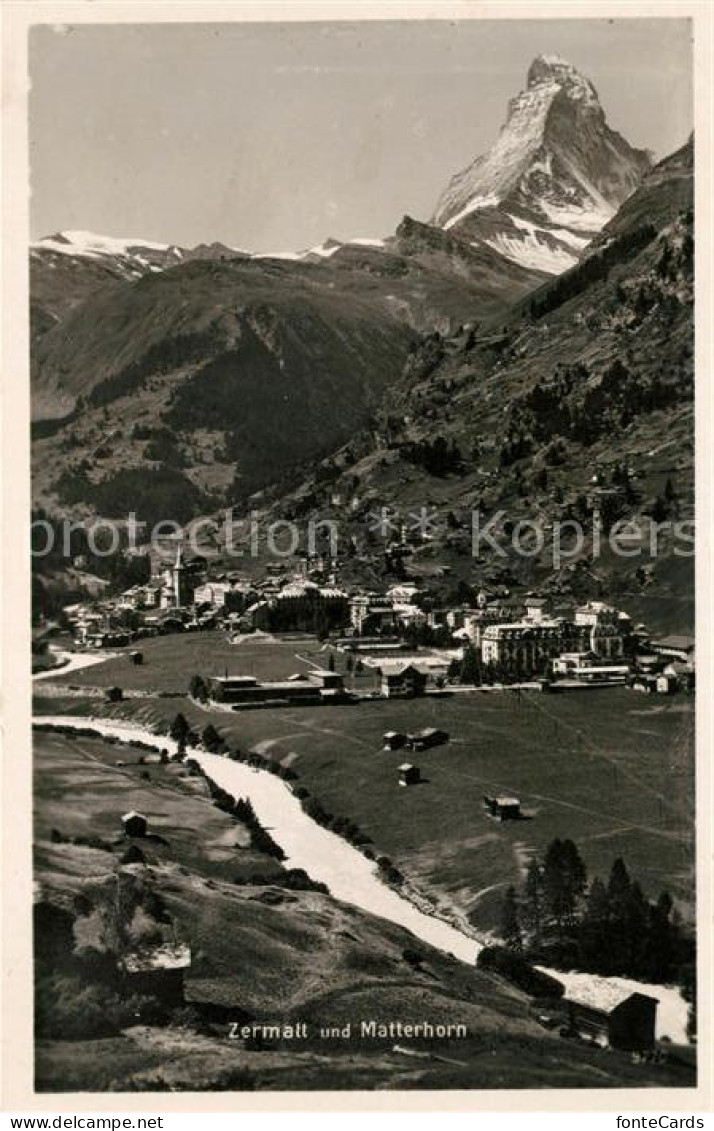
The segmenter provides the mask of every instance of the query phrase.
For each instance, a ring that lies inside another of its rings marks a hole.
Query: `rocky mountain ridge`
[[[550,275],[577,260],[650,161],[608,128],[592,85],[564,61],[540,56],[530,68],[527,90],[511,101],[509,118],[494,149],[453,180],[430,225],[405,215],[392,237],[346,241],[333,239],[302,252],[267,257],[213,242],[193,248],[79,232],[56,233],[31,248],[34,339],[32,353],[35,502],[51,510],[94,511],[114,517],[141,487],[150,512],[168,506],[178,519],[222,505],[244,505],[255,490],[282,489],[297,469],[325,456],[374,421],[388,390],[419,385],[421,335],[436,335],[443,342],[456,342],[465,325],[471,334],[498,334],[513,307],[541,294]]]
[[[353,547],[347,564],[356,579],[369,578],[373,584],[400,571],[446,595],[455,593],[459,583],[550,588],[555,596],[599,593],[614,600],[626,591],[628,606],[671,631],[692,631],[692,557],[667,534],[653,559],[644,547],[638,560],[608,554],[590,561],[593,507],[604,505],[608,525],[621,518],[635,518],[646,532],[648,520],[689,522],[693,511],[693,147],[692,141],[657,165],[607,225],[579,264],[518,302],[498,327],[474,326],[452,335],[426,335],[410,357],[401,380],[389,389],[375,430],[356,436],[292,492],[275,500],[275,513],[305,518],[328,514],[340,527],[342,544]],[[521,520],[542,524],[544,551],[529,558],[472,555],[472,514],[478,511],[484,524],[500,511],[499,537],[507,548],[509,530]],[[552,552],[553,524],[571,519],[581,522],[587,535],[581,552],[554,570]],[[395,532],[405,522],[410,554],[389,559],[389,542],[370,531],[370,516],[387,506]],[[419,515],[429,517],[428,529],[420,528]]]

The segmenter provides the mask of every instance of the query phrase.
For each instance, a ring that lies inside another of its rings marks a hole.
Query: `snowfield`
[[[173,245],[149,241],[141,238],[121,237],[114,237],[81,230],[67,230],[56,234],[62,238],[46,237],[32,243],[31,248],[38,250],[47,250],[69,255],[82,255],[94,258],[100,258],[106,256],[131,256],[140,259],[136,252],[142,249],[163,252],[169,251]],[[182,252],[177,248],[173,248],[176,258],[182,258]]]

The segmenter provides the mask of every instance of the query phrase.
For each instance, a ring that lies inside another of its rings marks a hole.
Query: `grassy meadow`
[[[504,887],[520,881],[528,861],[557,836],[575,839],[592,875],[606,876],[614,859],[621,855],[649,897],[670,889],[685,919],[693,916],[694,703],[680,696],[653,699],[622,688],[556,693],[494,691],[401,701],[373,701],[347,706],[290,708],[233,712],[196,706],[180,696],[130,701],[111,706],[75,698],[37,700],[37,710],[130,715],[150,727],[170,719],[181,709],[199,732],[210,720],[230,743],[287,763],[328,812],[351,819],[372,839],[375,850],[390,856],[405,874],[439,903],[466,915],[483,931],[494,927]],[[124,656],[67,677],[66,682],[129,686],[131,680],[164,687],[185,685],[193,672],[221,669],[226,652],[241,657],[241,665],[229,664],[229,672],[248,671],[260,676],[284,676],[310,661],[325,663],[325,654],[313,640],[254,640],[232,645],[214,636],[209,639],[169,637],[147,642],[145,666],[134,668]],[[389,729],[406,731],[429,725],[441,727],[452,736],[448,745],[414,755],[382,750],[382,734]],[[485,816],[481,796],[500,791],[521,799],[524,820],[499,825]],[[422,769],[423,784],[406,790],[397,785],[397,767],[409,759]]]

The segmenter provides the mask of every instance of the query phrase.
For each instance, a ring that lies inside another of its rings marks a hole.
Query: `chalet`
[[[343,676],[339,673],[326,669],[313,669],[307,673],[307,680],[318,687],[323,691],[329,692],[344,691],[344,686]]]
[[[500,821],[513,820],[519,820],[522,816],[520,808],[520,800],[517,798],[503,795],[495,797],[483,796],[484,806],[488,815]]]
[[[415,666],[410,663],[395,670],[383,671],[381,689],[382,695],[388,698],[412,698],[424,694],[427,678],[426,674],[422,672]]]
[[[386,595],[391,604],[413,605],[419,599],[424,596],[423,591],[416,585],[412,583],[399,583],[389,588]]]
[[[652,652],[671,660],[677,660],[694,664],[695,644],[694,638],[682,635],[671,635],[656,640],[652,640],[650,645]]]
[[[453,633],[456,630],[463,629],[466,614],[464,608],[437,608],[435,609],[430,609],[427,614],[427,624],[434,629],[444,628]]]
[[[679,689],[685,691],[693,691],[695,686],[695,673],[693,664],[685,663],[675,660],[665,666],[662,674],[669,677],[673,677]]]
[[[418,626],[427,624],[429,615],[416,605],[400,604],[398,605],[394,604],[394,615],[397,624],[404,628],[411,626]]]
[[[186,971],[191,968],[191,951],[187,945],[165,943],[160,945],[127,952],[120,957],[117,964],[124,981],[127,993],[154,997],[169,1005],[182,1005],[184,1000],[184,979]]]
[[[421,781],[420,768],[409,763],[404,763],[399,768],[399,785],[405,787],[417,784]]]
[[[549,618],[551,614],[551,603],[549,598],[538,596],[529,596],[525,598],[525,615],[526,619],[536,624],[541,623]]]
[[[628,682],[629,687],[633,690],[641,693],[650,694],[655,693],[656,689],[656,681],[657,677],[646,673],[637,673],[632,676]]]
[[[144,815],[132,810],[126,814],[121,818],[125,835],[131,837],[145,837],[147,833],[148,821]]]
[[[678,685],[677,678],[673,675],[662,673],[656,677],[655,684],[655,689],[658,694],[668,695],[676,692]]]
[[[426,728],[419,731],[412,733],[407,736],[407,746],[414,751],[422,750],[444,744],[449,741],[449,734],[442,730],[435,728]]]
[[[396,750],[405,746],[407,741],[407,736],[404,732],[388,731],[383,736],[383,749],[388,750]]]
[[[594,1043],[626,1051],[640,1051],[654,1046],[656,1017],[658,999],[638,992],[632,992],[596,976],[588,976],[578,987],[567,989],[564,1001],[568,1014],[569,1028]]]

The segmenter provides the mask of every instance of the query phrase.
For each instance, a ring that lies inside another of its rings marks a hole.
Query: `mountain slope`
[[[515,297],[529,293],[546,277],[430,226],[405,218],[394,237],[376,244],[340,244],[329,254],[286,259],[242,255],[221,245],[184,251],[177,266],[110,264],[96,256],[75,257],[43,250],[45,275],[54,271],[46,257],[56,255],[62,269],[73,272],[72,301],[57,311],[53,325],[35,338],[32,353],[33,416],[48,425],[37,430],[34,485],[36,501],[51,506],[83,502],[100,509],[108,503],[106,493],[94,490],[98,484],[129,472],[132,493],[142,468],[162,470],[147,460],[146,429],[157,431],[163,445],[172,442],[175,491],[185,490],[187,477],[206,497],[196,507],[228,501],[266,484],[290,466],[326,453],[364,425],[388,386],[398,378],[418,332],[435,328],[448,333],[476,317],[484,323],[501,317]],[[106,450],[106,413],[125,425],[111,439],[105,464],[95,454]]]
[[[30,252],[31,336],[34,340],[59,323],[68,312],[101,289],[123,280],[134,280],[149,272],[157,272],[182,260],[184,252],[178,247],[135,239],[118,239],[84,231],[66,231],[57,233],[32,243]]]
[[[44,239],[32,248],[33,323],[32,376],[33,419],[48,422],[37,429],[35,499],[45,506],[86,505],[94,509],[122,507],[148,473],[163,504],[171,494],[182,513],[241,500],[305,462],[319,458],[364,427],[400,374],[419,333],[457,334],[462,326],[500,326],[509,308],[575,262],[648,168],[649,159],[608,128],[592,85],[561,59],[540,56],[530,67],[527,90],[511,101],[508,120],[494,148],[451,182],[430,225],[405,216],[392,237],[344,242],[332,239],[307,251],[276,256],[254,255],[217,243],[190,248],[69,231]],[[107,444],[107,420],[122,422]]]
[[[35,443],[35,498],[51,498],[58,478],[64,475],[65,502],[86,502],[111,515],[112,481],[139,483],[138,476],[172,470],[175,494],[181,496],[188,480],[207,496],[224,494],[237,476],[253,488],[291,462],[317,455],[344,441],[377,405],[386,385],[398,376],[414,336],[405,325],[346,291],[313,285],[287,264],[199,260],[105,291],[70,314],[37,342],[33,358],[36,389],[74,413],[51,435]],[[196,509],[209,504],[195,498]],[[108,420],[119,425],[109,433]]]
[[[529,69],[526,89],[509,103],[507,119],[493,148],[454,177],[437,204],[433,222],[450,231],[455,230],[480,243],[485,243],[525,266],[557,273],[576,262],[584,247],[635,189],[651,164],[648,153],[634,149],[608,126],[594,87],[569,64],[556,56],[538,56]]]

